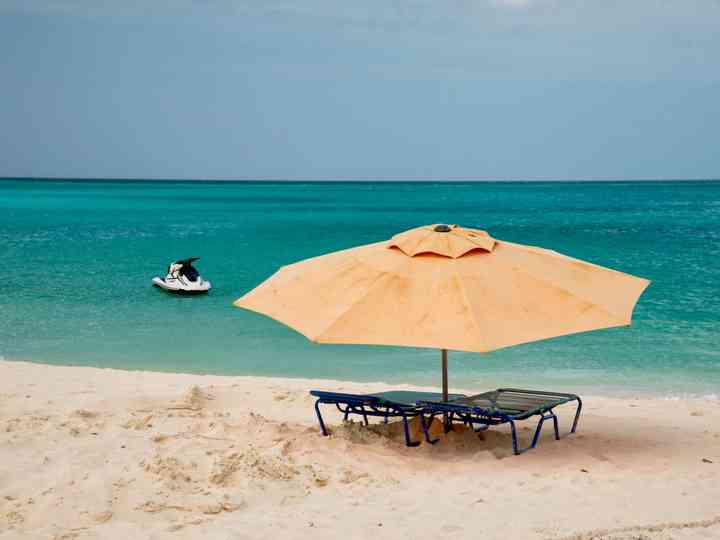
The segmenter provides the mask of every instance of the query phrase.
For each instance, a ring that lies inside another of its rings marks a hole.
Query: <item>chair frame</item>
[[[423,407],[403,404],[383,399],[378,396],[319,391],[311,391],[310,394],[318,398],[315,403],[315,410],[323,436],[329,436],[328,431],[320,410],[320,404],[333,404],[343,414],[343,418],[346,422],[350,414],[362,415],[365,426],[369,425],[368,417],[378,417],[383,418],[386,424],[390,418],[401,418],[403,422],[405,440],[407,447],[415,447],[420,445],[422,441],[413,441],[410,435],[408,419],[422,415]]]
[[[524,410],[478,407],[455,402],[463,399],[444,402],[421,401],[417,404],[422,406],[421,422],[426,441],[431,444],[437,443],[439,438],[431,439],[429,432],[429,428],[435,416],[442,414],[447,426],[456,420],[470,427],[476,432],[482,432],[492,426],[510,423],[513,452],[518,455],[536,447],[545,421],[549,420],[553,421],[555,440],[560,439],[558,418],[553,409],[557,406],[575,401],[577,405],[570,433],[575,433],[582,410],[582,401],[580,397],[574,394],[507,388],[501,388],[496,390],[465,398],[465,402],[480,397],[486,398],[495,393],[496,399],[506,393],[516,394],[519,403],[526,399],[547,397],[548,399],[537,405]],[[540,416],[530,445],[521,449],[518,444],[516,422],[528,419],[536,415]]]

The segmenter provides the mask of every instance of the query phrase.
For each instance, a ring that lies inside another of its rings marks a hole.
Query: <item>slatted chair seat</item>
[[[423,407],[422,424],[426,441],[434,445],[439,439],[430,439],[429,427],[434,417],[442,414],[447,424],[458,421],[478,431],[484,431],[491,426],[510,423],[513,450],[516,455],[536,447],[545,420],[552,420],[556,439],[560,439],[558,420],[553,408],[569,402],[578,402],[570,433],[575,433],[582,408],[582,402],[579,396],[565,393],[507,388],[502,388],[471,396],[444,401],[438,400],[422,400],[417,403]],[[528,419],[534,416],[540,417],[532,440],[529,447],[519,449],[515,422]]]

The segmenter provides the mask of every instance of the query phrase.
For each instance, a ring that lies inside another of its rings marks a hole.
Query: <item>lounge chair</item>
[[[578,402],[570,433],[575,433],[583,403],[578,395],[554,392],[502,388],[476,395],[447,401],[428,399],[421,399],[418,403],[423,412],[421,419],[426,441],[434,445],[439,439],[430,439],[429,426],[436,415],[442,414],[448,424],[458,420],[478,432],[487,430],[490,426],[510,423],[513,451],[517,455],[536,447],[543,423],[552,418],[554,426],[555,438],[560,439],[558,419],[553,410],[557,406],[574,401]],[[521,450],[518,446],[515,421],[528,419],[536,415],[540,416],[531,444]]]
[[[350,414],[362,415],[365,425],[368,425],[368,417],[382,417],[386,424],[389,418],[402,418],[404,430],[406,445],[410,447],[418,446],[421,441],[412,441],[407,420],[418,416],[425,410],[417,403],[422,400],[429,402],[437,402],[442,399],[442,394],[430,392],[392,391],[369,394],[354,394],[320,391],[314,390],[309,393],[318,398],[314,406],[323,435],[327,436],[328,432],[319,407],[322,404],[334,404],[347,421]],[[451,399],[465,398],[465,394],[450,394]]]

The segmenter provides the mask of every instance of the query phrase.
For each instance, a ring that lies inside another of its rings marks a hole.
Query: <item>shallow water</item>
[[[608,394],[720,395],[720,182],[506,183],[297,183],[61,182],[0,180],[0,355],[9,359],[153,370],[327,378],[436,384],[439,376],[439,352],[401,348],[317,345],[278,323],[232,306],[232,301],[273,273],[278,266],[333,250],[385,239],[397,232],[425,223],[448,222],[481,228],[502,239],[541,246],[653,280],[638,303],[632,327],[576,335],[511,348],[487,354],[450,353],[451,386],[483,389],[496,386],[542,387]],[[207,297],[175,297],[150,287],[150,278],[163,272],[172,259],[201,255],[198,267],[215,287]]]

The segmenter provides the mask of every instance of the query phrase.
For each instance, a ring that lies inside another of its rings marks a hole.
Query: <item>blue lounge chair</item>
[[[434,445],[439,439],[431,439],[428,430],[433,418],[441,413],[447,423],[459,421],[479,432],[487,429],[491,426],[510,423],[513,451],[517,455],[536,447],[543,423],[547,420],[553,419],[555,438],[560,439],[558,419],[553,410],[557,406],[574,401],[578,402],[570,433],[575,433],[582,408],[582,402],[579,396],[571,394],[541,391],[502,388],[473,396],[445,401],[421,399],[418,403],[423,412],[421,419],[426,441]],[[515,422],[528,419],[536,415],[540,417],[530,446],[520,449],[518,445]]]
[[[368,425],[368,417],[379,417],[384,419],[385,423],[391,418],[401,418],[403,423],[406,445],[411,447],[420,445],[420,441],[412,441],[409,430],[408,419],[421,415],[424,409],[417,404],[422,400],[429,402],[434,402],[442,400],[442,394],[430,392],[392,391],[369,394],[354,394],[320,391],[314,390],[309,393],[318,398],[314,406],[323,435],[327,436],[328,432],[319,407],[322,404],[334,404],[347,421],[350,414],[362,415],[365,425]],[[465,398],[464,394],[450,394],[449,399],[455,399]]]

